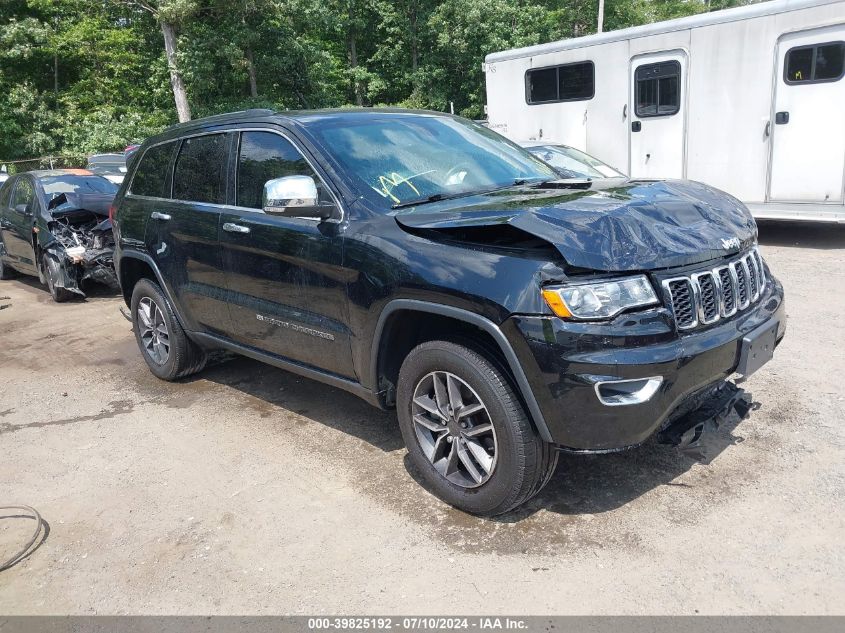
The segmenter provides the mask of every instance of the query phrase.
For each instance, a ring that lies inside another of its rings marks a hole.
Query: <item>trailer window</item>
[[[842,78],[845,73],[845,42],[830,42],[815,45],[792,48],[787,52],[784,68],[784,81],[789,84],[803,84],[836,81]]]
[[[671,61],[639,66],[635,71],[636,94],[635,114],[639,117],[668,116],[676,114],[680,108],[680,91],[681,67],[679,61]]]
[[[528,104],[550,103],[567,101],[588,100],[594,96],[594,88],[595,82],[593,61],[583,62],[530,70],[526,72],[526,100]]]

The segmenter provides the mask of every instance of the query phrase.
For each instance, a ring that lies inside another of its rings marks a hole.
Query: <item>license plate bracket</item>
[[[771,320],[744,336],[740,344],[739,363],[735,372],[741,375],[743,380],[750,376],[767,362],[772,359],[777,339],[779,321]]]

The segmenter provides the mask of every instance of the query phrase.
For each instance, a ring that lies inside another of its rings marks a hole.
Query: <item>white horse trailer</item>
[[[580,148],[634,177],[687,178],[705,182],[728,192],[743,201],[757,218],[845,222],[845,0],[772,0],[767,2],[643,26],[491,54],[485,60],[488,126],[514,140],[549,140]]]

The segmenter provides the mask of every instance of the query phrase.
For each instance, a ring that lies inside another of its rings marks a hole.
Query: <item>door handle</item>
[[[789,124],[789,112],[785,111],[781,112],[776,112],[775,119],[775,123],[778,125]]]
[[[156,220],[167,221],[171,219],[171,215],[155,211],[151,213],[150,218]]]
[[[770,136],[771,130],[771,121],[767,121],[765,126],[764,133],[764,137],[768,138]]]
[[[624,121],[627,117],[627,104],[624,104],[623,106],[622,117]]]
[[[232,223],[224,223],[222,227],[224,231],[245,234],[250,233],[250,228],[245,226]]]

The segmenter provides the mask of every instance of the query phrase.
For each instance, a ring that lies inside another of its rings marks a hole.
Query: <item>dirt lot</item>
[[[653,443],[622,454],[590,457],[563,456],[553,482],[521,512],[495,520],[476,519],[446,507],[418,486],[409,470],[394,415],[376,410],[347,394],[243,358],[220,364],[181,384],[160,383],[146,370],[116,296],[57,306],[34,281],[1,281],[0,340],[0,505],[23,503],[37,507],[49,524],[48,538],[26,561],[0,575],[0,614],[401,613],[438,614],[667,613],[844,613],[845,577],[845,334],[845,227],[761,226],[762,251],[788,291],[789,332],[774,361],[746,383],[761,408],[722,435],[725,450],[707,467]],[[0,519],[0,559],[28,536],[33,522]]]

